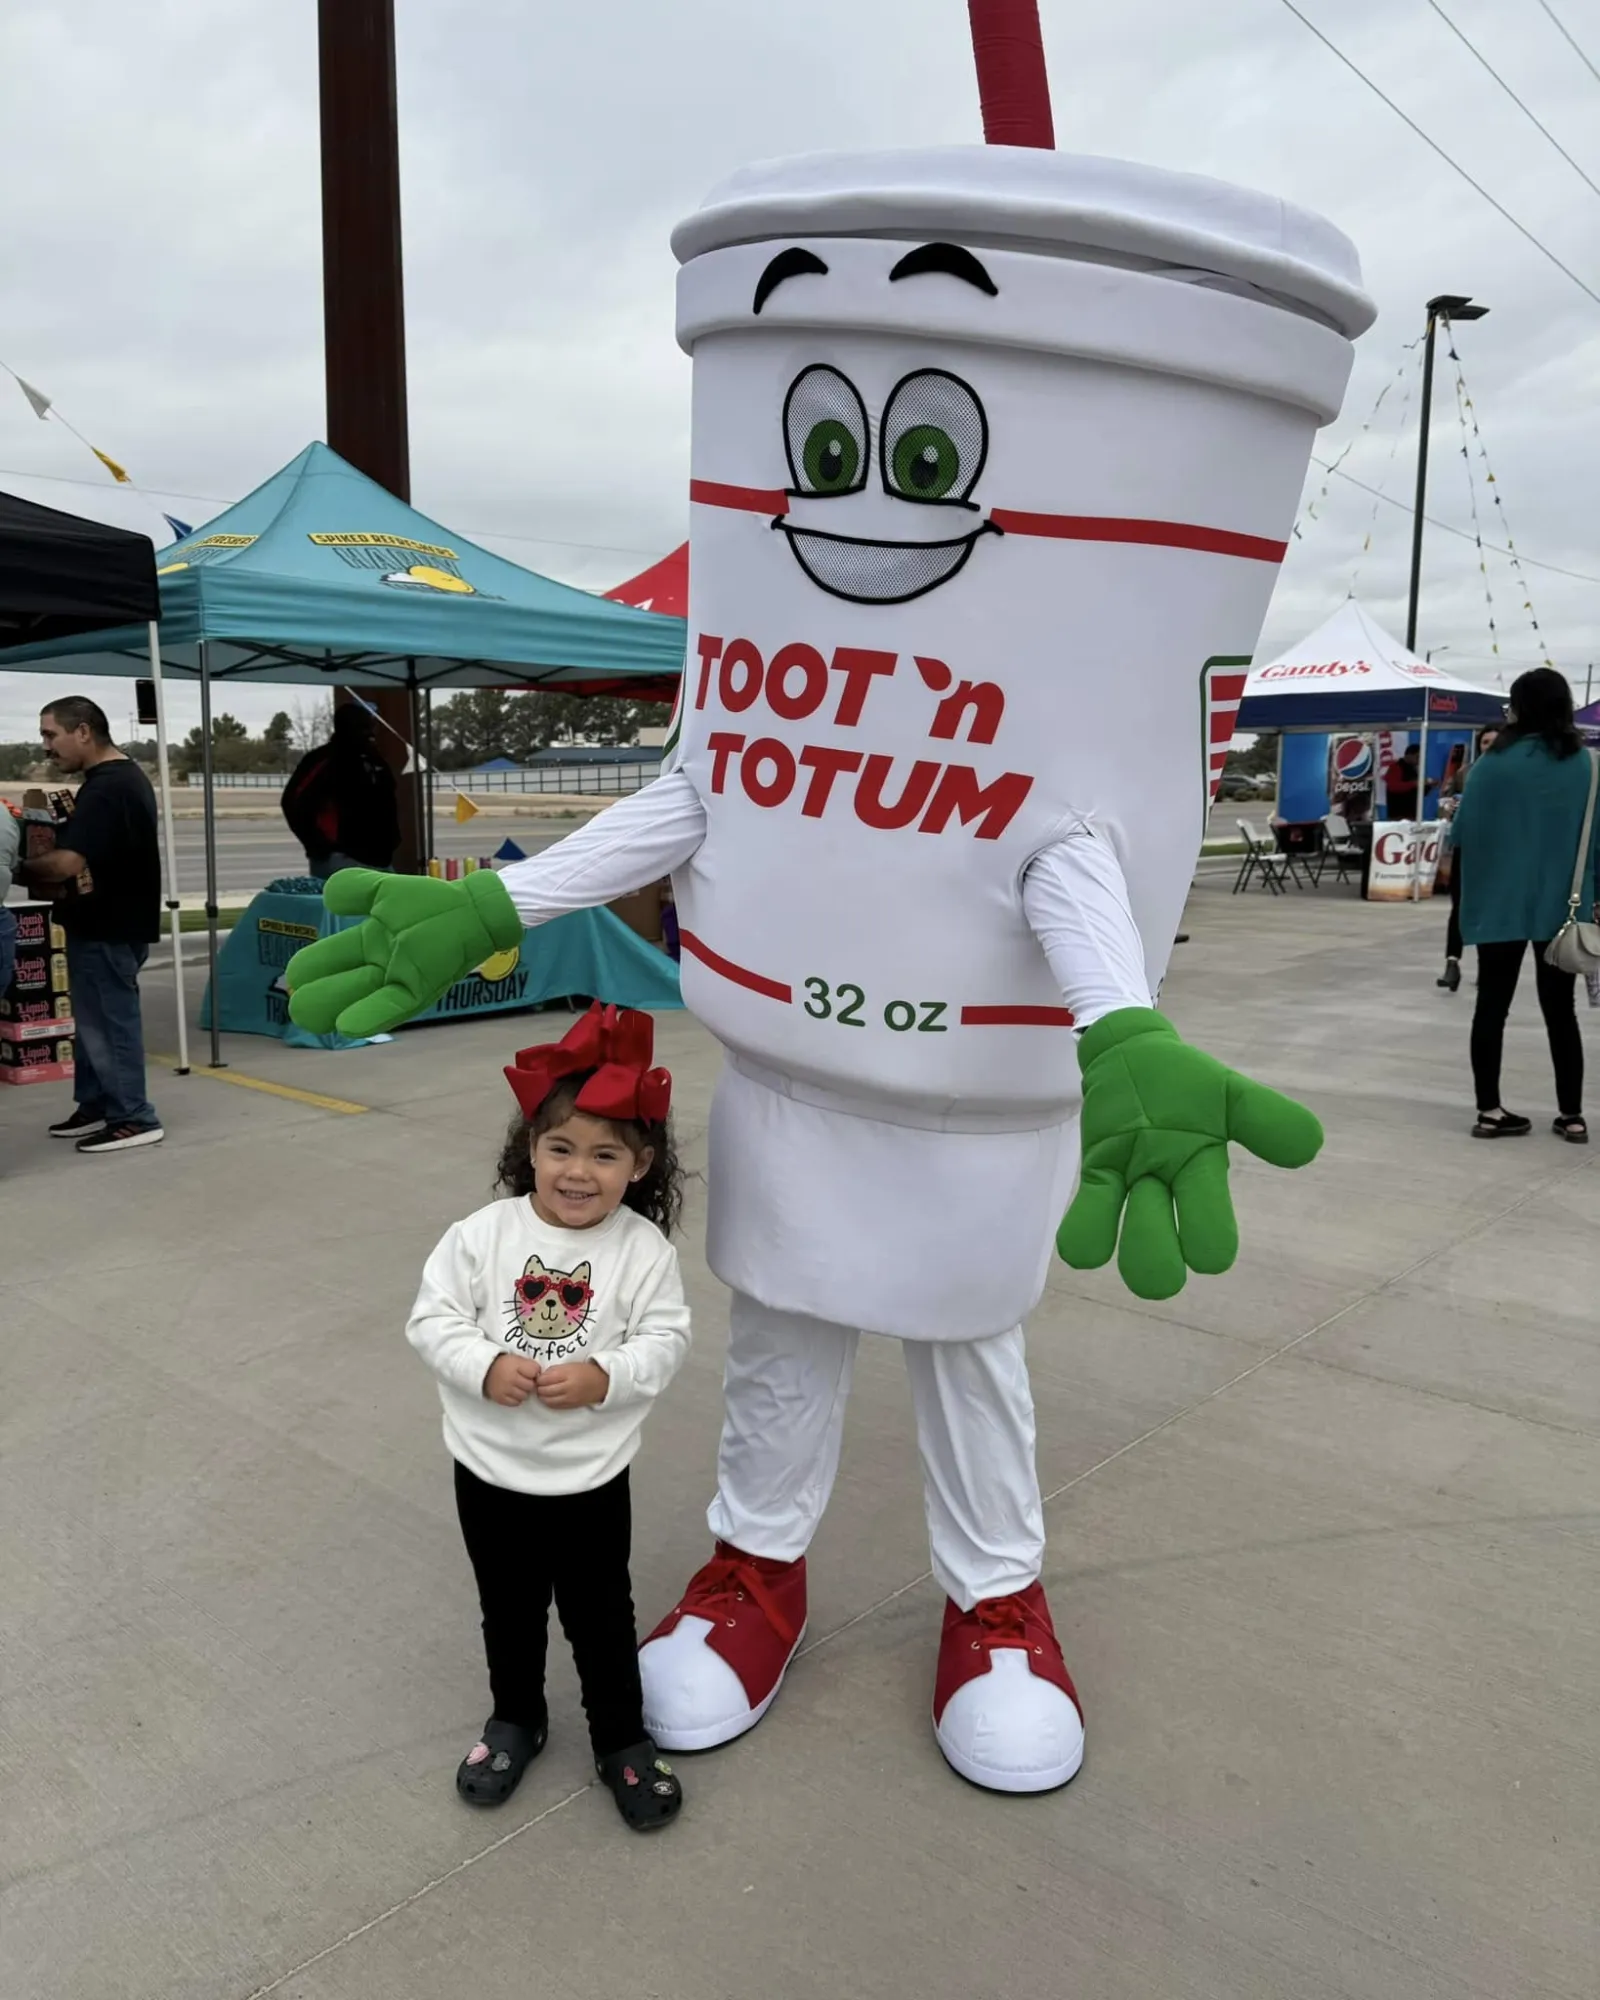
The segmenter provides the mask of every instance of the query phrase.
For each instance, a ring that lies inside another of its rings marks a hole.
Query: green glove
[[[363,1038],[391,1031],[438,1000],[459,979],[500,952],[520,947],[524,928],[508,893],[494,871],[480,870],[454,882],[347,868],[330,877],[324,892],[325,906],[338,915],[366,915],[367,922],[332,934],[300,949],[289,962],[284,976],[291,992],[290,1017],[310,1032]]]
[[[1227,1145],[1232,1139],[1273,1165],[1291,1169],[1311,1162],[1323,1143],[1321,1123],[1307,1109],[1182,1042],[1168,1020],[1152,1010],[1128,1007],[1104,1017],[1082,1036],[1079,1053],[1083,1084],[1081,1184],[1056,1237],[1060,1257],[1078,1270],[1102,1267],[1116,1250],[1121,1277],[1135,1296],[1166,1299],[1184,1288],[1187,1269],[1212,1275],[1230,1269],[1238,1252],[1238,1233],[1227,1178]]]

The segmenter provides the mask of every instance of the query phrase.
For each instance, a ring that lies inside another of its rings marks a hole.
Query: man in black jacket
[[[336,708],[331,739],[303,756],[280,796],[285,820],[306,853],[308,873],[323,879],[348,866],[389,869],[400,839],[396,784],[392,770],[377,751],[374,715],[363,703],[353,701]]]
[[[71,815],[58,827],[54,849],[22,865],[25,880],[58,896],[55,914],[66,933],[68,974],[75,1026],[75,1112],[49,1128],[52,1135],[74,1139],[82,1153],[113,1152],[151,1145],[165,1136],[147,1093],[138,975],[160,930],[161,873],[155,796],[144,772],[112,743],[105,711],[86,697],[65,697],[44,709],[39,720],[42,743],[61,770],[80,779]]]

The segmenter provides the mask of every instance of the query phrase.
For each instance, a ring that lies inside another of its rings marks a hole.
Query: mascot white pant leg
[[[1078,1769],[1082,1723],[1043,1592],[1032,1408],[1018,1327],[1038,1298],[1083,1141],[1083,1174],[1058,1241],[1069,1263],[1118,1268],[1148,1298],[1229,1266],[1238,1246],[1226,1175],[1230,1141],[1284,1167],[1306,1164],[1322,1137],[1311,1115],[1186,1045],[1154,1007],[1317,427],[1338,413],[1357,334],[1372,320],[1352,246],[1330,225],[1267,196],[1123,163],[995,146],[784,161],[738,174],[677,230],[679,338],[694,362],[688,650],[666,775],[537,859],[457,884],[339,875],[327,902],[370,922],[309,947],[289,970],[297,1022],[364,1035],[394,1025],[530,926],[673,873],[686,1001],[727,1053],[711,1126],[709,1263],[735,1295],[713,1556],[642,1649],[647,1710],[663,1745],[711,1746],[753,1725],[774,1699],[806,1629],[805,1550],[829,1495],[858,1330],[905,1342],[922,1450],[934,1571],[947,1597],[932,1704],[940,1747],[958,1771],[997,1790],[1044,1790]]]
[[[1043,1516],[1035,1467],[1035,1426],[1021,1328],[969,1342],[905,1342],[904,1351],[916,1416],[933,1575],[951,1606],[950,1672],[933,1717],[941,1748],[956,1770],[996,1789],[1037,1790],[1065,1783],[1082,1762],[1084,1729],[1071,1688],[1032,1674],[1028,1661],[1043,1657],[1044,1633],[1029,1641],[1021,1601],[1037,1590],[1044,1552]],[[779,1681],[746,1684],[775,1653],[760,1630],[749,1654],[738,1648],[739,1615],[757,1616],[752,1577],[789,1604],[783,1667],[804,1636],[804,1558],[832,1491],[859,1332],[736,1297],[732,1305],[717,1493],[707,1518],[720,1549],[705,1591],[689,1598],[642,1654],[649,1727],[665,1748],[693,1751],[724,1742],[753,1726],[778,1692]],[[967,1617],[982,1603],[1019,1600],[1017,1620],[988,1626]],[[707,1642],[719,1623],[728,1643],[718,1651]]]

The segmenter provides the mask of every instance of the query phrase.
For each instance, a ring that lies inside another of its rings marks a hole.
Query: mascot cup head
[[[677,754],[713,808],[718,917],[742,934],[761,929],[775,855],[781,855],[792,938],[839,926],[855,893],[910,931],[909,912],[945,913],[976,964],[988,947],[964,912],[1011,895],[1026,857],[1074,822],[1089,821],[1116,846],[1158,987],[1241,688],[1289,534],[1316,429],[1338,413],[1357,335],[1372,319],[1353,247],[1334,227],[1277,199],[1192,177],[1096,158],[993,146],[791,159],[741,171],[677,228],[679,340],[693,359],[689,644]]]

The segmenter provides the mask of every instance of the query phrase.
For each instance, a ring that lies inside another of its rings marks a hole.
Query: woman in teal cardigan
[[[1575,977],[1546,965],[1542,949],[1566,920],[1572,877],[1585,814],[1592,763],[1574,726],[1571,687],[1555,669],[1539,668],[1517,678],[1510,691],[1508,726],[1470,774],[1452,829],[1452,840],[1464,864],[1460,927],[1465,941],[1478,947],[1479,983],[1470,1044],[1478,1111],[1473,1135],[1486,1138],[1527,1134],[1532,1121],[1501,1106],[1500,1077],[1504,1029],[1527,945],[1534,945],[1537,988],[1554,1067],[1558,1112],[1552,1130],[1571,1143],[1588,1142],[1582,1109],[1583,1047],[1575,1009]],[[1579,910],[1587,911],[1594,901],[1600,816],[1597,812],[1585,865]]]

